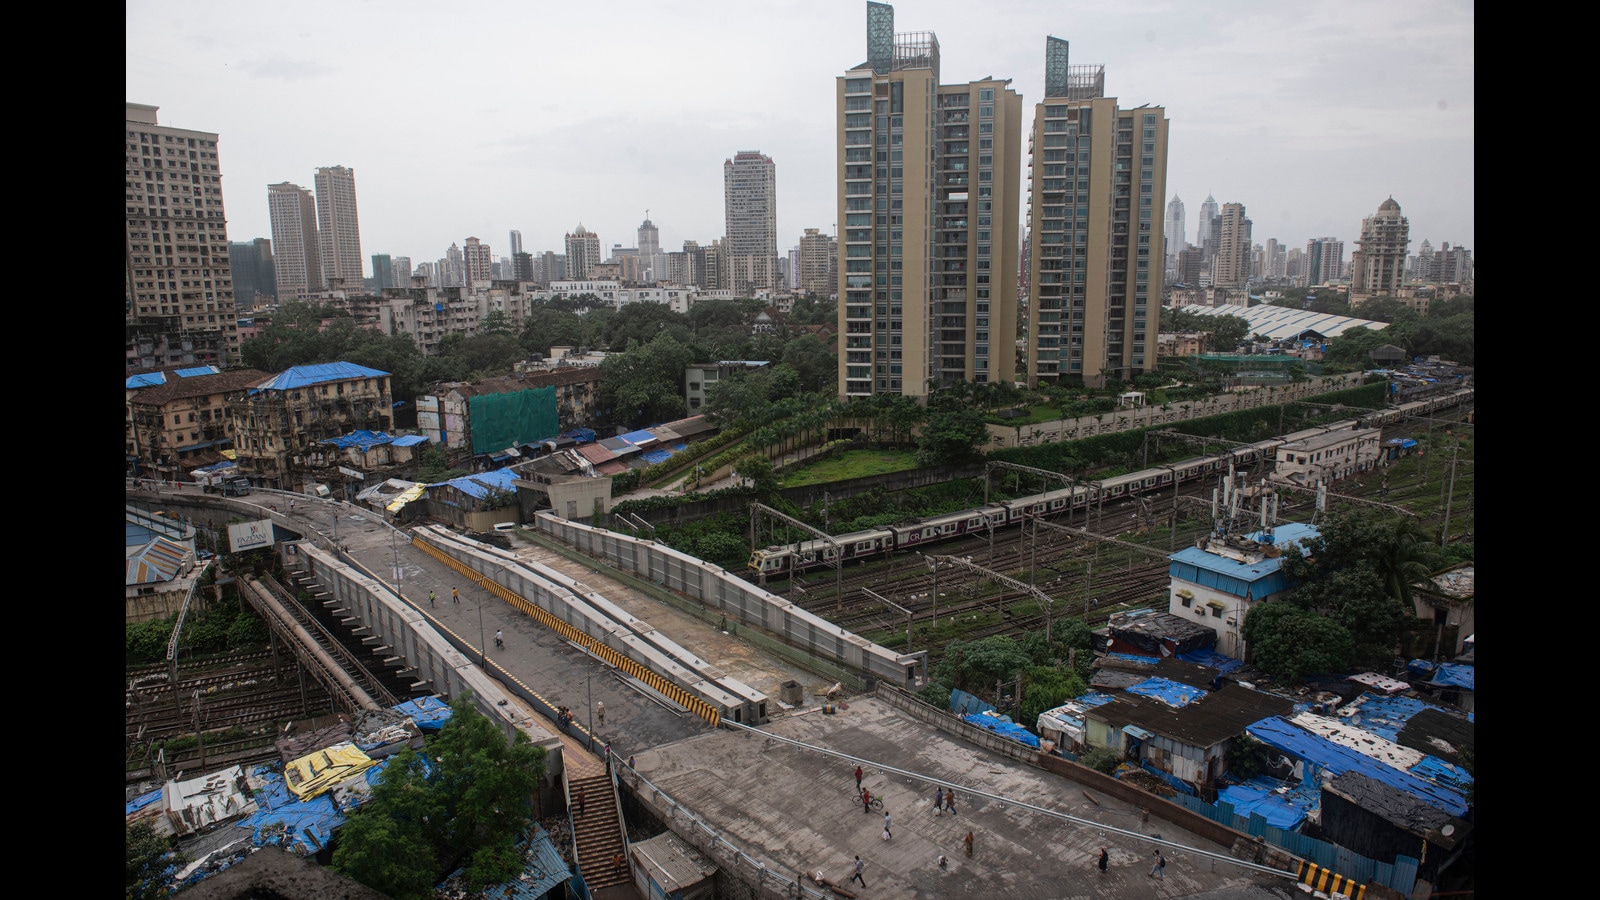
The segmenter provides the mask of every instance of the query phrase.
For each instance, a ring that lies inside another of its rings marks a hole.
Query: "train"
[[[1404,421],[1407,416],[1423,416],[1470,401],[1474,390],[1466,388],[1289,434],[1174,463],[939,516],[835,536],[832,543],[817,539],[753,550],[748,567],[754,575],[771,578],[833,565],[841,552],[845,563],[907,550],[1020,523],[1031,518],[1075,511],[1103,499],[1115,501],[1175,489],[1174,478],[1180,484],[1229,473],[1274,460],[1278,446],[1341,430],[1386,426]]]

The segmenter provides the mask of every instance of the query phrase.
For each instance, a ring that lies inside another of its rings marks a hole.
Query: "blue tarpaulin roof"
[[[1036,748],[1039,747],[1039,739],[1024,727],[1000,718],[979,713],[962,716],[963,720],[969,723]]]
[[[973,695],[959,689],[952,689],[949,705],[950,710],[960,715],[970,714],[993,710],[993,706]]]
[[[453,711],[447,703],[435,696],[428,696],[397,704],[392,709],[412,718],[422,731],[438,731],[453,715]]]
[[[321,364],[290,367],[254,390],[288,390],[328,382],[364,378],[375,378],[388,377],[389,373],[346,362],[336,362]]]
[[[1386,443],[1387,445],[1396,446],[1403,448],[1412,448],[1418,446],[1418,442],[1412,439],[1406,438],[1391,438]]]
[[[562,436],[572,438],[580,443],[592,443],[595,438],[595,433],[593,429],[585,428],[575,428],[562,433]]]
[[[161,800],[164,794],[164,788],[158,788],[150,792],[142,795],[126,803],[126,815],[130,815],[156,801]]]
[[[672,452],[668,450],[650,450],[642,453],[641,458],[652,464],[663,462],[671,458]]]
[[[1229,785],[1218,794],[1218,801],[1230,804],[1236,814],[1247,818],[1253,814],[1260,814],[1271,826],[1286,830],[1295,830],[1306,819],[1306,811],[1288,802],[1270,790],[1247,784],[1243,785]]]
[[[484,888],[481,895],[514,900],[539,900],[552,890],[575,876],[546,831],[535,823],[530,838],[515,845],[516,853],[527,862],[523,873],[506,882]],[[446,879],[447,883],[461,878],[465,868],[454,870]],[[598,864],[591,868],[591,874],[598,869]]]
[[[395,438],[392,442],[394,446],[401,447],[407,447],[429,442],[430,438],[424,435],[406,435]]]
[[[1410,717],[1426,709],[1436,708],[1422,701],[1401,696],[1384,696],[1369,692],[1365,692],[1337,711],[1340,720],[1394,742]],[[1361,717],[1359,722],[1354,721],[1355,716]]]
[[[1178,659],[1217,669],[1223,675],[1229,674],[1243,667],[1242,661],[1217,652],[1213,649],[1207,648],[1185,651],[1176,655]]]
[[[490,497],[490,490],[515,491],[514,481],[517,476],[509,467],[497,470],[460,477],[443,483],[475,498],[481,499]],[[435,488],[441,485],[430,485]]]
[[[1446,663],[1442,663],[1437,666],[1433,679],[1430,684],[1438,686],[1454,686],[1474,690],[1475,666]]]
[[[652,434],[647,430],[638,430],[620,436],[623,440],[635,445],[642,445],[649,442],[658,440],[657,436]]]
[[[228,460],[200,467],[192,471],[209,474],[209,473],[236,466],[236,461]]]
[[[165,375],[160,372],[154,372],[129,376],[125,381],[125,389],[135,389],[162,385],[166,383]]]
[[[1153,677],[1125,689],[1128,693],[1155,698],[1174,708],[1181,708],[1205,696],[1207,691],[1160,677]]]
[[[325,439],[319,442],[325,444],[332,444],[342,449],[346,448],[357,447],[364,451],[373,446],[389,443],[394,439],[385,432],[375,432],[367,430],[356,430],[340,437]]]
[[[208,365],[193,367],[175,370],[173,374],[181,378],[197,377],[209,375],[219,374],[220,370],[214,366]]]
[[[1245,729],[1250,735],[1282,752],[1306,761],[1308,767],[1307,780],[1317,780],[1311,769],[1321,770],[1337,776],[1353,770],[1457,816],[1465,814],[1467,808],[1463,797],[1457,792],[1431,784],[1421,778],[1328,740],[1280,717],[1270,717],[1256,722]]]

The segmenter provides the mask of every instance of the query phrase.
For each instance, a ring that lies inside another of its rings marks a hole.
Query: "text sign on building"
[[[273,543],[273,527],[270,520],[258,520],[250,522],[229,524],[228,529],[231,551],[237,553],[269,546]]]

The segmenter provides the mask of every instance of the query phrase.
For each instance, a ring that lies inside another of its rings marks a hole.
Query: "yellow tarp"
[[[225,458],[231,460],[237,460],[237,454],[236,450],[230,449],[220,451],[220,454]]]
[[[290,790],[303,801],[314,798],[334,786],[374,765],[375,761],[352,744],[343,743],[314,752],[288,763],[285,768],[285,779]]]
[[[427,485],[417,484],[401,493],[385,507],[388,512],[399,512],[406,504],[422,495]]]

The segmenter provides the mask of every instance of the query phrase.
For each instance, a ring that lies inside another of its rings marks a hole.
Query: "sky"
[[[430,262],[474,235],[504,257],[514,228],[530,252],[564,252],[564,235],[582,223],[603,245],[633,247],[647,212],[668,252],[692,239],[705,246],[725,233],[722,163],[739,151],[761,151],[776,165],[778,249],[784,255],[807,227],[835,234],[835,79],[866,59],[866,0],[695,0],[683,4],[630,0],[594,4],[485,0],[464,7],[406,0],[281,0],[268,4],[126,0],[126,101],[159,106],[159,124],[216,133],[230,240],[271,237],[266,185],[288,180],[311,190],[316,167],[343,165],[355,171],[364,266],[376,252]],[[1106,92],[1124,106],[1163,105],[1170,123],[1166,201],[1178,194],[1186,205],[1186,237],[1193,243],[1203,199],[1244,203],[1256,244],[1275,238],[1291,248],[1323,235],[1343,238],[1350,253],[1363,219],[1392,194],[1409,220],[1412,254],[1424,239],[1474,250],[1474,6],[1470,0],[1352,0],[1334,5],[1262,1],[902,0],[894,5],[896,33],[933,31],[939,38],[942,84],[1009,77],[1024,106],[1023,142],[1043,88],[1046,36],[1070,41],[1070,63],[1106,66]]]

